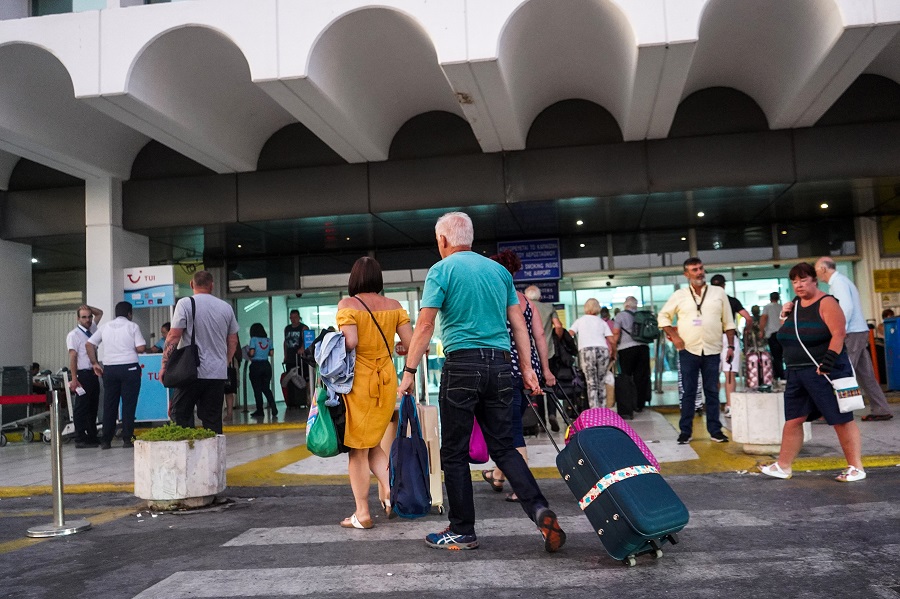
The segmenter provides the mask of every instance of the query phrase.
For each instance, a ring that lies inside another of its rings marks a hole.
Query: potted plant
[[[188,428],[168,424],[142,433],[136,438],[134,452],[134,492],[136,496],[147,501],[150,509],[165,510],[202,507],[211,503],[226,487],[225,437],[207,429]]]

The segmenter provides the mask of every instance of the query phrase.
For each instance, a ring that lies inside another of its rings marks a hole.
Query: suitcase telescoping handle
[[[531,401],[530,396],[525,396],[532,410],[535,414],[540,425],[547,435],[557,452],[561,452],[546,423],[536,407],[535,402]],[[550,387],[543,387],[544,396],[550,399],[557,406],[557,410],[567,425],[571,425],[571,421],[567,417],[562,405],[554,389]],[[557,383],[556,386],[568,402],[568,398]]]

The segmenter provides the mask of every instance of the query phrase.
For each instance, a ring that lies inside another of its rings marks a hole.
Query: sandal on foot
[[[352,516],[341,521],[340,526],[344,528],[367,529],[371,529],[373,526],[371,519],[362,521],[358,519],[355,513]]]
[[[493,475],[493,470],[482,470],[482,477],[485,481],[489,483],[494,491],[499,493],[503,491],[504,481],[503,479],[495,479]]]
[[[861,416],[861,420],[866,422],[873,421],[887,421],[893,419],[893,414],[869,414],[862,417]]]
[[[866,478],[866,472],[853,466],[849,466],[834,479],[840,482],[854,482],[862,480]]]
[[[506,495],[505,500],[506,502],[519,503],[520,501],[516,494],[514,493],[510,493]]]
[[[392,519],[396,518],[399,515],[393,510],[391,502],[389,499],[381,500],[381,504],[387,518]]]
[[[760,465],[759,468],[760,472],[768,476],[781,479],[789,479],[793,476],[791,471],[784,471],[777,461],[768,465]]]

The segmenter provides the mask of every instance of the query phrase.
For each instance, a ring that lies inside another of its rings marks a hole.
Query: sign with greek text
[[[510,250],[516,253],[522,262],[522,268],[514,277],[514,281],[542,281],[558,279],[561,277],[561,259],[558,239],[535,240],[504,242],[498,242],[498,252]]]

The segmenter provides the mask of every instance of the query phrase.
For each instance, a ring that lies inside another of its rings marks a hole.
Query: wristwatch
[[[405,366],[403,370],[406,372],[414,375],[417,374],[417,369],[415,368],[411,368],[407,366]]]

